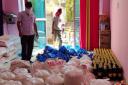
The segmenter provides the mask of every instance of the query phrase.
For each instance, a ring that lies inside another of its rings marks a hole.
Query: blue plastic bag
[[[44,62],[47,60],[47,56],[44,54],[40,55],[37,56],[37,61]]]
[[[75,49],[69,49],[69,55],[73,56],[77,56],[77,51],[76,53]]]
[[[56,50],[55,49],[49,46],[45,46],[44,53],[48,53],[54,51],[52,50]]]
[[[64,46],[62,46],[59,48],[59,52],[61,52],[65,54],[68,54],[69,53],[68,49]]]

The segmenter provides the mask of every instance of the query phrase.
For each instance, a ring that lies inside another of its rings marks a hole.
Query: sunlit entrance
[[[80,20],[79,15],[79,10],[80,12],[79,7],[80,5],[79,0],[29,0],[32,2],[33,6],[33,10],[36,17],[36,21],[38,29],[39,37],[40,38],[36,41],[35,42],[35,48],[38,49],[43,49],[46,45],[50,45],[56,47],[58,47],[58,41],[53,41],[52,34],[52,21],[55,13],[58,8],[62,8],[62,14],[60,18],[61,18],[61,25],[63,25],[64,26],[60,26],[64,28],[64,32],[62,33],[61,34],[63,42],[62,45],[67,45],[74,46],[79,45],[79,18]]]

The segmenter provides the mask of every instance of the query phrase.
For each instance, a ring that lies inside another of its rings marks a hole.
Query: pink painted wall
[[[110,13],[110,0],[100,0],[100,4],[99,8],[100,6],[99,13],[101,15],[109,15]]]
[[[103,14],[108,15],[110,14],[110,0],[103,0]]]
[[[3,5],[3,9],[4,13],[11,13],[18,14],[18,0],[2,0]],[[4,22],[4,34],[7,34],[18,35],[18,30],[16,24],[6,24],[6,22]]]
[[[110,6],[111,10],[110,12],[111,18],[111,46],[113,51],[117,57],[120,61],[123,67],[124,71],[124,75],[127,80],[128,80],[128,10],[127,12],[128,6],[128,0],[111,0],[111,6],[110,4],[111,8]]]

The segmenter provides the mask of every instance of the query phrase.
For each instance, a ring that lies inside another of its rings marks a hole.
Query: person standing
[[[59,42],[59,47],[62,45],[61,32],[62,31],[60,27],[59,28],[59,24],[61,21],[60,16],[62,13],[62,9],[60,7],[55,14],[54,19],[53,17],[52,28],[52,33],[54,36],[54,40],[55,42],[58,36]]]
[[[35,17],[32,11],[32,3],[30,2],[26,2],[25,5],[25,11],[20,12],[18,15],[17,26],[19,31],[19,35],[21,39],[22,53],[21,52],[22,60],[25,60],[30,61],[31,59],[33,49],[34,43],[34,38],[35,34],[37,38],[38,37],[37,26],[36,27]]]

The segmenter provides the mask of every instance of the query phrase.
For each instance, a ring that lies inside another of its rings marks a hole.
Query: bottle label
[[[108,76],[111,77],[112,77],[112,74],[110,72]]]
[[[116,73],[113,73],[113,77],[116,77]]]
[[[120,74],[119,72],[118,77],[121,77],[121,73]]]
[[[99,72],[98,75],[99,76],[101,76],[103,74]]]

